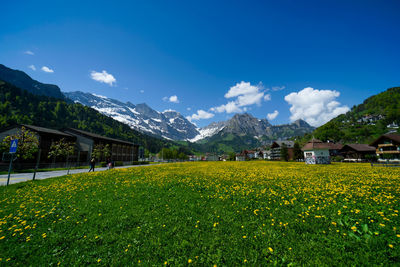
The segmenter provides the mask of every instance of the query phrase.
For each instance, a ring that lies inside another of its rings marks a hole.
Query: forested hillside
[[[348,143],[369,143],[376,139],[379,136],[388,132],[400,132],[398,127],[400,124],[400,87],[393,87],[377,95],[372,96],[365,100],[362,104],[355,106],[348,112],[333,119],[324,125],[318,128],[311,134],[306,135],[303,139],[305,140],[309,139],[313,136],[324,141],[329,139],[337,142]]]
[[[0,129],[17,123],[24,124],[28,124],[57,129],[65,127],[70,127],[84,130],[110,137],[117,138],[136,143],[142,145],[153,153],[160,151],[162,147],[166,147],[175,146],[175,143],[149,136],[133,130],[128,126],[102,114],[93,109],[80,104],[68,103],[60,99],[44,96],[40,96],[34,95],[25,90],[20,89],[4,81],[0,81]]]

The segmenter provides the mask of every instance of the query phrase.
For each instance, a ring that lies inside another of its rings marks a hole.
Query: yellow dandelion
[[[190,259],[188,259],[188,264],[192,263],[192,260]]]

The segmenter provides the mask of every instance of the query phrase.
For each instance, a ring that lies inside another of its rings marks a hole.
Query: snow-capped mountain
[[[199,134],[193,138],[188,140],[188,141],[192,142],[196,142],[205,138],[210,137],[218,133],[219,132],[226,126],[227,122],[228,121],[223,121],[219,122],[214,122],[205,127],[201,128],[198,129]]]
[[[128,125],[132,128],[139,131],[172,140],[186,140],[192,142],[197,142],[203,140],[208,141],[212,138],[216,140],[222,139],[220,137],[229,134],[236,136],[249,136],[253,139],[259,140],[264,139],[270,140],[277,139],[284,139],[312,131],[313,127],[309,126],[306,122],[300,120],[288,125],[281,125],[273,126],[265,119],[258,119],[246,113],[234,115],[229,121],[214,122],[207,126],[202,128],[198,128],[178,112],[171,110],[167,110],[163,112],[156,111],[144,103],[135,105],[129,102],[125,103],[104,96],[77,91],[75,92],[64,92],[65,96],[73,101],[90,107],[102,113]]]
[[[163,112],[159,112],[151,108],[145,103],[135,105],[129,102],[125,103],[104,96],[77,91],[75,92],[64,92],[65,96],[73,101],[90,107],[102,113],[128,125],[132,128],[142,132],[173,140],[189,140],[200,134],[196,126],[190,122],[178,112],[171,110],[167,110]]]

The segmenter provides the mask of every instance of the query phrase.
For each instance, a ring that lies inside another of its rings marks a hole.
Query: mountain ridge
[[[56,98],[66,100],[65,96],[63,94],[60,89],[57,85],[49,84],[45,84],[32,79],[29,75],[22,71],[9,68],[4,65],[0,64],[0,80],[7,82],[21,89],[23,89],[35,95],[47,96]]]
[[[197,127],[189,121],[177,111],[169,110],[162,112],[157,111],[153,109],[145,103],[136,104],[136,105],[129,102],[124,103],[118,100],[94,94],[77,91],[73,92],[64,92],[65,96],[75,102],[77,102],[90,107],[102,113],[128,125],[132,128],[136,130],[171,140],[187,140],[193,138],[198,134]]]

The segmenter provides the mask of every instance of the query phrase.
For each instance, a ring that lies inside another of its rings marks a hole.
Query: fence
[[[376,162],[372,163],[371,161],[371,167],[400,167],[400,162]]]
[[[89,162],[68,162],[68,165],[67,162],[56,162],[54,163],[41,163],[38,165],[38,169],[43,169],[64,168],[71,168],[83,166],[89,166]],[[12,166],[13,171],[32,170],[36,168],[36,163],[29,163],[13,162],[13,168]],[[0,171],[8,171],[9,166],[9,162],[0,162]]]

